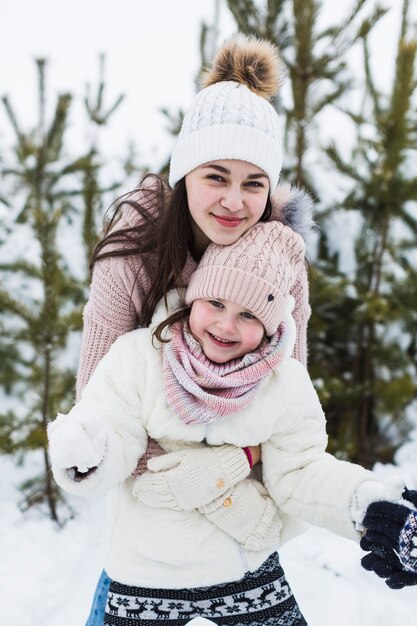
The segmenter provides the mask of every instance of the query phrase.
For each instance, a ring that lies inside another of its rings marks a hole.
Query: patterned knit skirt
[[[108,592],[104,623],[109,626],[155,626],[163,621],[164,626],[184,626],[191,619],[200,616],[211,620],[219,626],[307,626],[293,595],[279,561],[278,554],[274,553],[254,572],[249,572],[238,581],[211,586],[186,589],[156,589],[128,586],[112,581]]]

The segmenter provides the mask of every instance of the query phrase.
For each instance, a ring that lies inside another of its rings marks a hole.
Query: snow
[[[48,425],[48,438],[51,450],[50,455],[52,465],[59,467],[71,467],[74,461],[73,450],[77,448],[77,466],[80,472],[86,472],[89,468],[100,465],[105,453],[107,434],[106,426],[100,418],[95,413],[84,413],[82,422],[78,420],[76,415],[69,416],[58,414],[57,419]]]
[[[84,626],[102,567],[105,539],[105,497],[82,497],[68,496],[68,502],[73,510],[73,515],[62,528],[36,509],[23,513],[18,506],[22,496],[17,485],[41,468],[41,458],[34,452],[26,456],[24,464],[18,467],[10,457],[0,457],[0,468],[2,497],[0,503],[0,605],[2,609],[1,624],[9,626]],[[392,626],[396,624],[410,624],[417,607],[417,588],[413,587],[393,591],[382,580],[361,568],[360,559],[364,554],[357,544],[318,528],[311,528],[306,532],[288,543],[280,550],[280,558],[295,596],[310,626]],[[417,436],[412,436],[397,453],[397,465],[378,465],[375,471],[386,476],[403,475],[410,487],[417,488]]]

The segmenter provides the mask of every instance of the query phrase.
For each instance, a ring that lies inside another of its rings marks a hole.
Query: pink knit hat
[[[268,336],[274,334],[283,318],[288,297],[305,257],[305,246],[302,237],[280,222],[257,223],[232,245],[226,246],[211,243],[205,252],[196,270],[192,275],[186,293],[186,303],[190,304],[195,300],[201,298],[216,298],[228,300],[239,304],[253,313],[263,324]]]

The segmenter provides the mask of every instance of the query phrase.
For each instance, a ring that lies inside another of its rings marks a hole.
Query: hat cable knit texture
[[[270,183],[270,194],[274,192],[277,186],[283,159],[280,122],[276,111],[266,98],[277,90],[277,81],[273,82],[270,75],[278,74],[279,62],[276,49],[268,42],[240,35],[225,44],[214,59],[213,80],[218,76],[218,81],[201,90],[194,98],[184,118],[178,141],[173,151],[170,164],[169,182],[172,187],[187,174],[200,165],[213,161],[227,159],[243,160],[253,164],[263,170],[268,176]],[[260,89],[256,92],[250,81],[241,70],[246,58],[249,68],[256,76],[256,70],[249,64],[256,65],[255,61],[263,62],[263,76],[258,67],[258,73],[273,84],[266,86],[265,93]],[[216,58],[225,55],[232,69],[223,75],[217,69]]]
[[[273,335],[284,317],[287,300],[305,256],[305,245],[301,237],[290,228],[279,222],[268,222],[255,225],[233,244],[228,246],[223,246],[212,243],[208,247],[190,281],[186,294],[186,303],[190,304],[195,300],[201,298],[217,298],[232,301],[251,311],[264,325],[267,335]]]

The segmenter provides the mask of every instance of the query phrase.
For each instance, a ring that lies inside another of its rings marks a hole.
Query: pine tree
[[[346,66],[346,52],[354,45],[361,33],[370,32],[376,23],[385,13],[386,9],[377,7],[371,16],[363,19],[357,30],[356,25],[368,0],[358,0],[346,18],[339,24],[323,29],[319,29],[319,19],[322,6],[321,0],[292,0],[292,24],[290,46],[284,53],[284,59],[288,68],[292,105],[287,108],[287,149],[294,157],[294,164],[286,169],[290,180],[310,190],[317,199],[318,193],[306,164],[310,140],[309,134],[316,124],[318,117],[328,105],[335,104],[350,87],[351,79]]]
[[[416,368],[417,289],[416,271],[412,260],[417,248],[417,178],[414,173],[417,121],[413,100],[416,94],[416,70],[417,39],[410,37],[409,2],[404,0],[401,32],[398,40],[394,79],[389,93],[383,95],[377,88],[373,77],[368,31],[362,34],[366,83],[366,96],[361,113],[347,112],[357,126],[357,141],[349,160],[344,159],[334,144],[326,151],[341,174],[352,181],[352,188],[341,204],[344,209],[357,212],[360,224],[355,244],[356,269],[353,278],[344,277],[344,291],[339,284],[327,305],[330,322],[321,334],[316,326],[316,351],[310,368],[314,376],[344,382],[336,395],[327,381],[324,396],[329,398],[325,404],[335,449],[347,449],[351,457],[370,463],[377,458],[390,458],[393,425],[400,434],[407,425],[403,419],[407,408],[417,398]],[[337,346],[330,364],[323,357],[327,343]],[[335,334],[342,331],[345,325],[344,341],[338,343]],[[323,308],[323,302],[313,304],[313,310],[318,306]]]
[[[18,352],[8,333],[3,320],[0,318],[0,388],[4,389],[6,393],[10,393],[13,385],[18,379],[17,365],[18,361]],[[7,199],[4,189],[0,198],[0,210],[5,209],[3,217],[0,212],[0,250],[8,234],[8,230],[6,224],[6,214],[10,209],[10,205]],[[0,431],[0,450],[3,448],[1,443],[2,435]],[[0,159],[0,170],[3,164],[1,157]],[[0,308],[0,314],[3,313],[1,306]]]
[[[261,5],[253,0],[227,0],[227,5],[237,25],[238,31],[248,36],[254,36],[271,41],[280,47],[281,50],[285,50],[291,41],[289,36],[291,19],[288,13],[288,0],[271,0]]]
[[[29,230],[39,249],[39,257],[34,260],[21,255],[0,264],[2,279],[0,290],[0,358],[2,362],[0,385],[13,399],[11,410],[5,410],[0,416],[0,452],[15,453],[33,449],[42,450],[45,471],[22,486],[25,493],[24,506],[46,503],[52,519],[58,520],[57,502],[61,495],[51,478],[47,448],[46,430],[49,419],[72,405],[75,376],[73,359],[66,357],[71,334],[81,329],[81,312],[87,297],[86,291],[89,280],[89,266],[92,250],[97,238],[97,220],[102,218],[103,195],[120,187],[120,182],[114,181],[107,186],[100,185],[101,171],[105,161],[100,157],[97,132],[93,132],[90,146],[86,153],[74,159],[67,157],[64,144],[71,101],[69,93],[59,96],[51,123],[46,123],[45,80],[45,60],[37,60],[39,117],[36,128],[28,132],[22,131],[8,97],[2,99],[16,138],[14,165],[10,168],[0,163],[0,172],[9,182],[10,188],[3,201],[9,205],[8,213],[14,217],[3,223],[4,239],[17,233],[19,228]],[[100,60],[99,81],[95,98],[88,87],[84,103],[91,123],[97,129],[107,124],[124,97],[120,96],[105,110],[104,56]],[[64,231],[66,240],[72,237],[85,252],[85,279],[71,274],[66,261],[66,253],[62,244]]]
[[[116,180],[105,186],[100,184],[100,176],[102,165],[99,156],[98,138],[94,137],[92,141],[90,150],[82,165],[81,195],[82,199],[82,236],[86,257],[85,266],[87,270],[86,275],[86,282],[89,283],[89,269],[93,251],[98,239],[98,233],[97,218],[102,215],[103,199],[106,193],[114,192],[121,186],[122,182]],[[106,87],[105,80],[105,57],[102,53],[99,58],[99,80],[94,100],[90,92],[90,85],[87,85],[87,91],[84,102],[89,118],[93,126],[99,128],[108,124],[111,117],[124,100],[125,95],[121,93],[111,105],[105,109],[104,100]]]
[[[51,518],[58,520],[57,502],[58,492],[52,479],[47,449],[46,429],[49,420],[60,410],[65,410],[73,395],[74,374],[71,368],[59,363],[60,358],[67,345],[71,331],[80,330],[83,291],[79,283],[70,273],[58,246],[58,235],[73,207],[70,201],[71,193],[64,189],[64,183],[82,170],[82,158],[72,161],[65,158],[64,138],[71,101],[70,94],[59,95],[52,120],[47,126],[45,96],[45,61],[40,58],[37,62],[39,85],[39,118],[36,128],[26,133],[21,129],[9,99],[4,96],[3,103],[16,137],[15,166],[2,168],[2,175],[12,179],[19,198],[23,196],[23,205],[15,215],[14,228],[29,230],[39,248],[39,259],[33,260],[22,257],[1,263],[2,277],[0,292],[0,309],[2,313],[2,330],[16,346],[8,355],[13,357],[19,370],[19,380],[10,380],[15,396],[15,409],[0,416],[0,443],[4,452],[15,452],[19,450],[37,449],[42,452],[44,467],[43,474],[23,484],[26,506],[46,502]],[[19,282],[32,286],[29,292],[19,293]],[[7,290],[8,283],[14,287]]]

